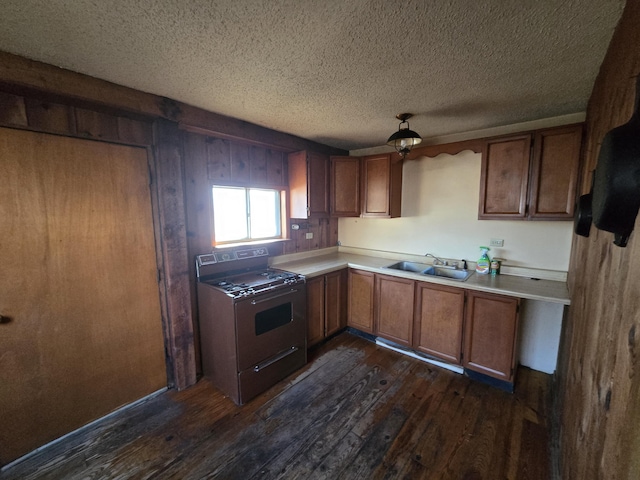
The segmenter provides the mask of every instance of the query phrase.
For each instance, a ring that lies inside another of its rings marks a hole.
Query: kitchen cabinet
[[[312,346],[346,327],[347,321],[347,270],[343,269],[310,279],[306,282],[307,298],[307,347]]]
[[[307,310],[307,347],[314,345],[324,339],[325,313],[325,303],[324,294],[325,280],[324,275],[306,280]]]
[[[482,158],[479,214],[478,219],[545,220],[572,220],[574,212],[582,136],[582,124],[542,130],[530,133],[490,139],[486,141]]]
[[[330,161],[331,165],[330,196],[330,210],[331,216],[340,217],[358,217],[361,215],[360,196],[360,157],[336,156],[332,156]]]
[[[289,191],[290,195],[290,217],[303,219],[315,216],[329,216],[329,156],[315,152],[301,151],[288,154]]]
[[[381,275],[376,275],[375,282],[375,331],[377,335],[407,347],[412,347],[413,331],[414,289],[415,281],[393,276]]]
[[[372,334],[374,333],[374,275],[372,272],[350,269],[348,276],[348,325],[359,330]]]
[[[401,213],[402,175],[402,161],[393,162],[390,154],[363,156],[361,160],[362,176],[362,208],[361,217],[399,217]]]
[[[462,342],[464,318],[465,290],[458,288],[445,286],[424,282],[416,282],[416,295],[413,349],[441,359],[447,362],[460,365],[462,355]]]
[[[534,139],[529,206],[529,217],[533,219],[573,219],[576,197],[582,138],[582,125],[550,129],[537,132]]]
[[[463,364],[465,368],[511,383],[514,381],[516,344],[518,326],[519,299],[500,295],[468,291],[465,319],[465,332]]]

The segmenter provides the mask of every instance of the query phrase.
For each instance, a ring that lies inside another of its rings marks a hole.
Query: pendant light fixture
[[[403,159],[415,145],[421,143],[422,139],[416,132],[409,129],[409,124],[407,120],[413,116],[413,114],[407,113],[402,113],[395,116],[400,122],[398,131],[391,135],[387,141],[387,145],[393,146]],[[407,125],[403,128],[403,124]]]

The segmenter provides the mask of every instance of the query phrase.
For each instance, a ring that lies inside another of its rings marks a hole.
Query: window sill
[[[249,247],[281,243],[291,241],[291,239],[286,239],[278,238],[280,239],[275,239],[261,240],[242,242],[222,244],[214,246],[212,251],[228,249],[230,248]]]

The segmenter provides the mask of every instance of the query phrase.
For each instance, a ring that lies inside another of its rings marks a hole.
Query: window
[[[244,242],[281,238],[282,234],[282,203],[284,194],[280,190],[253,188],[212,186],[215,245],[227,243]]]

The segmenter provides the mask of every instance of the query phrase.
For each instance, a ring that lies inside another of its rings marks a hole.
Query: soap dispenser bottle
[[[486,274],[490,273],[490,259],[488,255],[489,248],[485,246],[480,246],[481,256],[478,260],[476,266],[476,273],[481,274]]]

